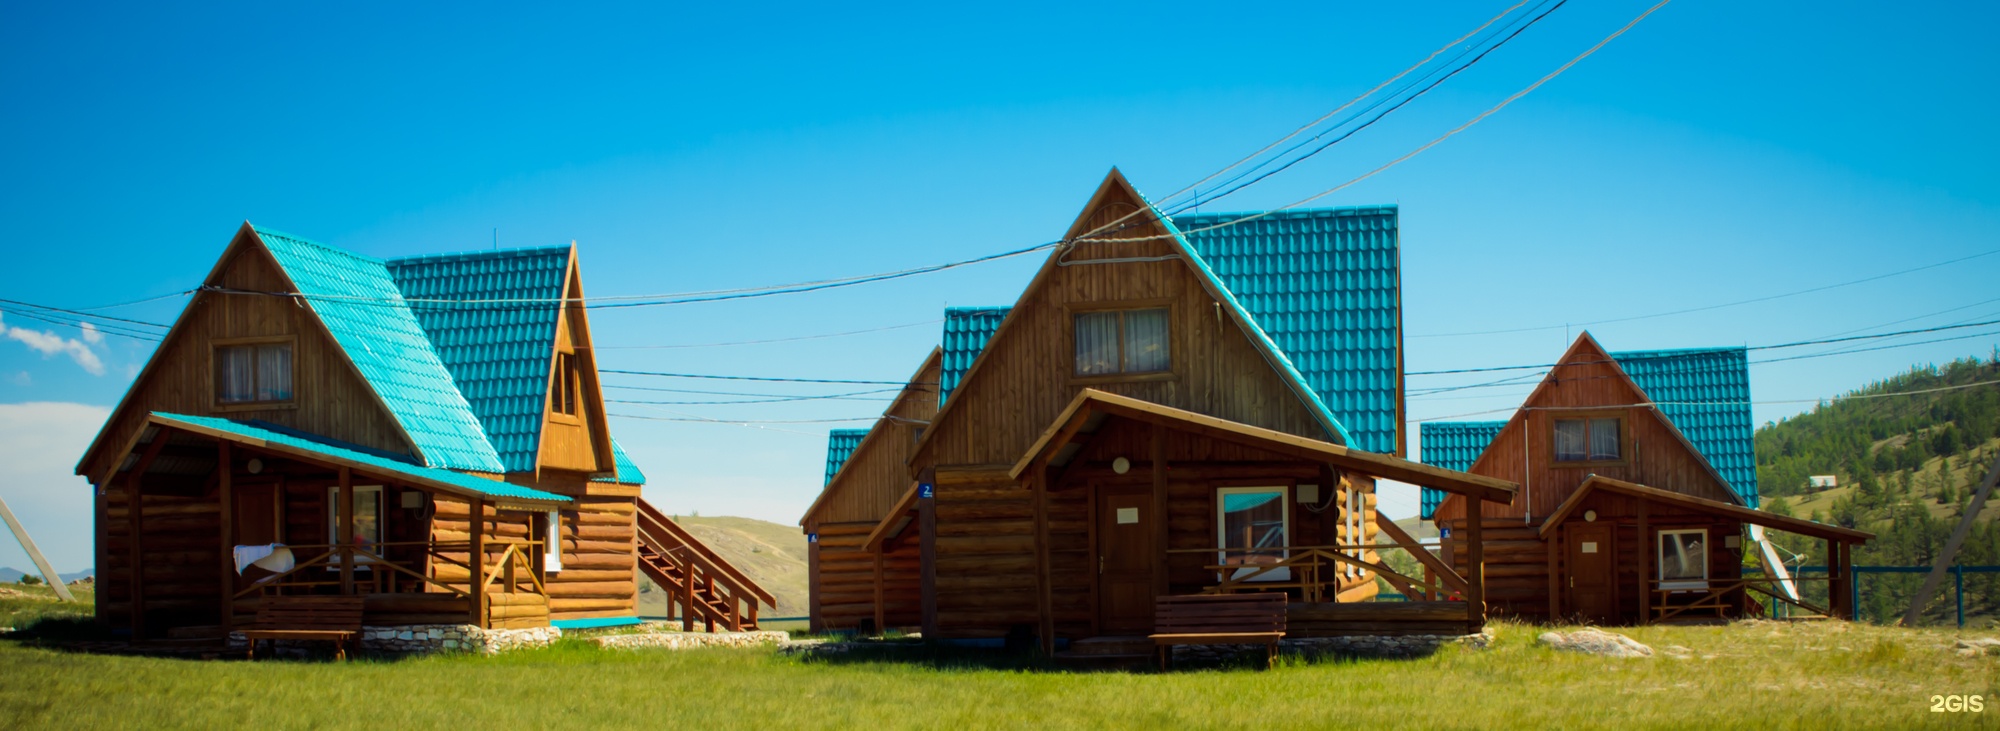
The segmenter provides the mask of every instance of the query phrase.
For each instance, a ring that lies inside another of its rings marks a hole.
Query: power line
[[[75,308],[80,311],[91,311],[120,308],[188,295],[196,291],[195,289],[188,289],[136,300],[90,307]]]
[[[2000,248],[1963,257],[1914,268],[1838,283],[1784,293],[1726,303],[1641,315],[1579,323],[1534,327],[1413,335],[1408,337],[1415,338],[1430,338],[1522,333],[1625,322],[1714,310],[1781,299],[1851,286],[1932,269],[2000,253]]]
[[[639,391],[734,396],[757,397],[779,397],[792,396],[797,394],[782,394],[747,392],[725,391],[698,389],[683,389],[639,386],[616,384],[602,384],[602,388]],[[883,389],[884,392],[902,389]]]
[[[1750,351],[1778,349],[1861,340],[1886,338],[2000,324],[2000,319],[1866,335],[1806,340],[1767,345],[1745,346],[1743,350]],[[1552,368],[1563,365],[1583,365],[1616,361],[1583,361],[1569,364],[1547,363],[1538,364],[1406,372],[1405,376],[1455,374]],[[1868,352],[1860,350],[1850,351],[1838,351],[1786,358],[1755,361],[1751,364],[1820,357],[1848,352]],[[1945,341],[1934,340],[1915,343],[1900,344],[1892,347],[1899,347]],[[1983,333],[1953,339],[1963,339],[1982,336],[1992,333]],[[1669,356],[1647,356],[1652,357],[1673,357]]]
[[[162,339],[160,335],[148,332],[126,329],[119,326],[59,318],[40,311],[0,307],[0,312],[8,313],[40,322],[79,329],[88,329],[95,332],[149,342],[158,342]]]
[[[768,339],[695,344],[647,345],[625,346],[593,346],[593,350],[666,349],[679,349],[739,346],[782,343],[833,338],[887,331],[940,323],[944,320],[940,318],[918,322],[835,333]]]
[[[1191,235],[1243,224],[1308,204],[1380,174],[1428,150],[1484,120],[1514,102],[1544,85],[1628,31],[1673,0],[1661,0],[1622,27],[1552,72],[1466,122],[1423,145],[1366,173],[1341,184],[1289,204],[1245,217],[1182,232],[1181,235]],[[1133,242],[1174,238],[1175,233],[1150,236],[1110,239],[1076,239],[1078,240]]]
[[[1520,411],[1579,411],[1612,408],[1672,406],[1733,406],[1814,403],[1834,403],[1847,400],[1885,398],[1920,395],[1995,385],[2000,385],[2000,379],[1973,383],[1900,392],[1874,394],[1852,394],[1830,398],[1734,401],[1647,401],[1635,403],[1585,406],[1520,407],[1496,409],[1411,420],[1421,423],[1500,413],[1510,413]]]
[[[820,400],[890,401],[894,398],[868,397],[877,394],[902,392],[904,388],[885,388],[839,394],[787,396],[740,400],[668,401],[606,399],[606,403],[650,404],[661,405],[715,405],[758,404]]]
[[[760,420],[718,419],[699,417],[659,417],[612,413],[608,413],[607,416],[622,418],[656,421],[706,423],[740,425],[775,424],[797,424],[838,423],[881,420],[888,417],[876,416],[845,418],[778,420]]]
[[[777,377],[762,377],[707,374],[692,374],[648,371],[600,369],[599,373],[661,377],[747,381],[860,385],[930,386],[937,384],[928,382],[871,380],[837,379],[820,379]]]
[[[80,318],[117,322],[156,328],[163,330],[170,329],[168,325],[138,320],[105,315],[99,315],[81,311],[0,298],[0,304],[8,304],[45,311],[65,314]]]

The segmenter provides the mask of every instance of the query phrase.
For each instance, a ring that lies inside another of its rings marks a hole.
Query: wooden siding
[[[943,637],[996,637],[1037,620],[1032,492],[997,472],[940,472],[934,492],[937,613],[937,629]],[[1353,536],[1369,543],[1375,541],[1373,480],[1362,475],[1332,475],[1324,466],[1194,435],[1169,432],[1164,443],[1168,466],[1167,550],[1215,548],[1215,495],[1218,487],[1234,486],[1319,484],[1324,509],[1316,514],[1293,498],[1290,544],[1300,546],[1345,543],[1351,537],[1341,518],[1349,489],[1361,493],[1366,530]],[[1096,580],[1093,512],[1097,495],[1118,491],[1148,491],[1153,477],[1148,426],[1113,418],[1095,435],[1051,495],[1048,509],[1053,603],[1058,637],[1091,637],[1097,630]],[[1206,568],[1216,557],[1207,553],[1166,553],[1162,561],[1169,594],[1192,594],[1218,582],[1217,572]],[[1355,577],[1340,590],[1362,588],[1349,599],[1371,595],[1373,577]],[[1132,461],[1128,473],[1118,476],[1109,465],[1119,455]]]
[[[912,385],[901,392],[885,414],[896,418],[879,420],[849,458],[833,481],[827,485],[816,506],[808,512],[802,523],[807,532],[814,532],[819,524],[864,521],[873,524],[879,522],[912,485],[907,464],[925,424],[936,416],[941,362],[935,351],[911,380]]]
[[[861,550],[862,543],[877,524],[873,521],[820,524],[814,570],[815,574],[813,624],[816,629],[853,629],[876,619],[875,553]],[[883,619],[885,627],[910,627],[922,624],[921,609],[918,527],[913,522],[899,539],[888,544],[882,554],[883,590]]]
[[[402,430],[317,319],[292,298],[204,291],[197,293],[108,422],[78,469],[87,479],[100,480],[125,456],[120,450],[133,442],[150,411],[260,420],[396,454],[415,455],[415,451]],[[293,337],[293,401],[281,408],[216,408],[211,368],[211,346],[217,340],[256,337]],[[207,284],[239,290],[296,291],[263,246],[245,232],[233,243]]]
[[[1592,473],[1674,492],[1731,503],[1738,500],[1655,408],[1628,406],[1647,400],[1606,354],[1582,338],[1481,455],[1469,472],[1521,483],[1523,493],[1510,505],[1484,503],[1482,514],[1489,518],[1541,519],[1553,513]],[[1623,421],[1625,459],[1620,464],[1558,465],[1553,460],[1553,420],[1586,416],[1618,415]],[[1439,507],[1435,517],[1440,521],[1462,519],[1464,498],[1450,495]]]
[[[558,511],[562,543],[562,569],[545,575],[551,619],[575,619],[614,616],[633,616],[637,611],[638,588],[637,543],[637,491],[627,486],[590,482],[584,473],[549,471],[541,475],[509,474],[507,482],[572,497],[577,503]],[[438,540],[462,540],[466,531],[467,503],[440,500],[432,528]],[[489,504],[487,514],[509,522],[501,539],[522,536],[540,540],[543,534],[527,535],[525,527],[536,524],[534,514],[515,511],[495,512]],[[499,549],[491,552],[497,560]]]
[[[1647,536],[1640,538],[1636,500],[1622,496],[1594,495],[1586,498],[1586,506],[1599,512],[1596,524],[1613,526],[1614,587],[1620,623],[1638,624],[1641,574],[1654,559],[1654,549],[1659,531],[1690,528],[1708,529],[1710,540],[1708,556],[1711,582],[1741,577],[1742,548],[1725,548],[1723,538],[1741,535],[1741,523],[1694,511],[1671,509],[1658,504],[1649,505]],[[1545,622],[1549,618],[1551,591],[1555,592],[1557,612],[1566,612],[1563,592],[1566,582],[1562,530],[1551,534],[1549,542],[1536,537],[1540,525],[1526,526],[1518,520],[1487,518],[1482,526],[1485,539],[1486,590],[1489,613]],[[1470,568],[1464,541],[1444,541],[1447,561],[1462,574]],[[1463,535],[1464,520],[1441,522],[1455,536]],[[1563,525],[1584,523],[1580,517]],[[1658,579],[1657,566],[1651,569],[1653,579]]]
[[[610,472],[616,468],[610,447],[604,407],[585,310],[581,304],[572,302],[558,315],[554,351],[550,355],[552,376],[556,352],[571,354],[579,372],[580,395],[577,415],[556,414],[554,407],[555,387],[545,389],[544,419],[537,459],[538,467],[586,472]],[[581,298],[581,285],[573,251],[565,290],[565,298]]]
[[[1077,264],[1091,260],[1175,255],[1178,248],[1170,241],[1093,242],[1056,255],[1074,266],[1045,265],[951,398],[918,459],[925,465],[1012,463],[1084,386],[1314,439],[1327,439],[1325,431],[1261,352],[1207,292],[1198,276],[1183,259],[1135,263]],[[1170,320],[1170,376],[1139,375],[1124,379],[1073,379],[1072,308],[1097,308],[1122,304],[1168,307]],[[1082,222],[1086,230],[1119,218],[1137,205],[1121,187],[1112,187]],[[1152,224],[1130,230],[1130,235],[1149,235],[1163,231]]]

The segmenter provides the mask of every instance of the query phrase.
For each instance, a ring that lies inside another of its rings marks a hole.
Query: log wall
[[[815,626],[820,629],[855,629],[876,619],[875,553],[861,550],[861,545],[875,525],[872,521],[844,523],[824,523],[819,526],[814,602]],[[921,599],[920,544],[914,522],[897,541],[886,542],[882,557],[884,628],[910,627],[922,624]]]

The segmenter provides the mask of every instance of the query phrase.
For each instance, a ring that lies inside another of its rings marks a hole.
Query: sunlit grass
[[[0,642],[0,727],[83,728],[476,728],[1177,728],[1668,728],[1991,727],[1991,720],[1928,712],[1932,694],[1978,694],[2000,701],[2000,657],[1961,658],[1950,650],[1954,632],[1849,625],[1749,623],[1726,627],[1658,627],[1621,630],[1663,652],[1651,659],[1617,660],[1558,653],[1533,644],[1538,627],[1502,624],[1491,650],[1448,650],[1417,660],[1285,659],[1275,671],[1218,670],[1162,673],[1053,673],[1034,661],[932,647],[819,660],[771,650],[609,651],[581,641],[492,657],[450,656],[350,662],[209,662],[73,654]],[[1668,658],[1667,646],[1685,647],[1690,660]]]

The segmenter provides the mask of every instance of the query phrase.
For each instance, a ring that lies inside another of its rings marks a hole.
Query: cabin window
[[[1251,581],[1289,580],[1289,568],[1279,568],[1252,576],[1258,566],[1276,564],[1288,557],[1289,535],[1289,502],[1286,487],[1230,487],[1218,489],[1216,501],[1219,557],[1221,565],[1247,567],[1235,570],[1234,576]]]
[[[562,556],[561,523],[559,511],[551,510],[546,513],[545,523],[546,529],[544,537],[544,571],[562,571]]]
[[[550,387],[550,395],[551,409],[556,413],[575,417],[579,412],[580,390],[580,381],[577,368],[576,357],[573,353],[558,353]]]
[[[1170,366],[1168,310],[1164,308],[1081,312],[1074,316],[1075,362],[1074,376],[1102,376],[1126,373],[1154,373],[1168,371]]]
[[[251,404],[285,402],[293,398],[292,346],[290,342],[268,342],[216,346],[213,363],[217,404]]]
[[[1621,419],[1614,417],[1561,419],[1554,420],[1555,462],[1590,462],[1613,461],[1621,459]]]
[[[354,487],[354,532],[350,539],[358,549],[376,552],[382,540],[382,501],[383,487],[379,485],[359,485]],[[340,486],[328,486],[327,493],[328,536],[332,537],[329,543],[338,545],[349,542],[340,533],[339,522]],[[374,561],[366,557],[357,557],[357,568]],[[341,560],[337,554],[331,558],[331,566],[338,566]]]
[[[1666,590],[1706,589],[1708,576],[1707,543],[1707,531],[1703,529],[1663,530],[1658,533],[1659,548],[1660,588]]]

